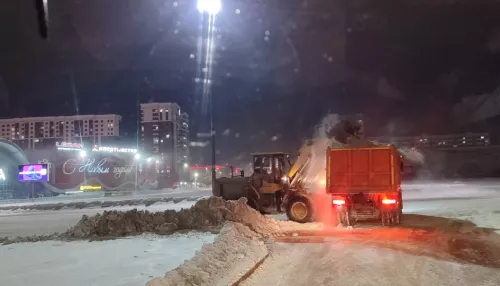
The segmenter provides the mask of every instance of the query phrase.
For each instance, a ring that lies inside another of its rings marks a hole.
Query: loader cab
[[[257,153],[253,154],[253,172],[254,176],[258,176],[265,179],[268,183],[279,183],[283,180],[281,179],[286,176],[291,167],[290,158],[289,154],[279,152],[281,153]]]

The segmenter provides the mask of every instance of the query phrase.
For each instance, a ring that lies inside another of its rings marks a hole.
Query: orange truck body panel
[[[327,165],[326,192],[330,194],[341,193],[377,193],[400,192],[401,174],[400,166],[401,166],[400,156],[396,148],[389,146],[385,147],[351,148],[329,148],[327,151]]]

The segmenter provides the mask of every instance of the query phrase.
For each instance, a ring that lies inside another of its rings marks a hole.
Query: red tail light
[[[333,204],[338,205],[345,205],[345,200],[341,199],[334,199],[333,202]]]
[[[394,199],[383,199],[382,202],[382,204],[388,205],[391,204],[396,204],[396,200]]]

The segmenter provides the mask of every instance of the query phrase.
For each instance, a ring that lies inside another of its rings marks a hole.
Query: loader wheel
[[[308,198],[300,196],[292,198],[288,204],[287,209],[287,215],[288,219],[300,223],[304,223],[311,222],[313,213],[312,205]]]

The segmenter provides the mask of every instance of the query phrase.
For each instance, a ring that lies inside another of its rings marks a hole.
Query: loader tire
[[[286,211],[288,219],[300,223],[307,223],[312,221],[313,214],[313,210],[312,205],[310,201],[307,197],[301,196],[297,196],[290,199],[290,202],[288,203]]]

